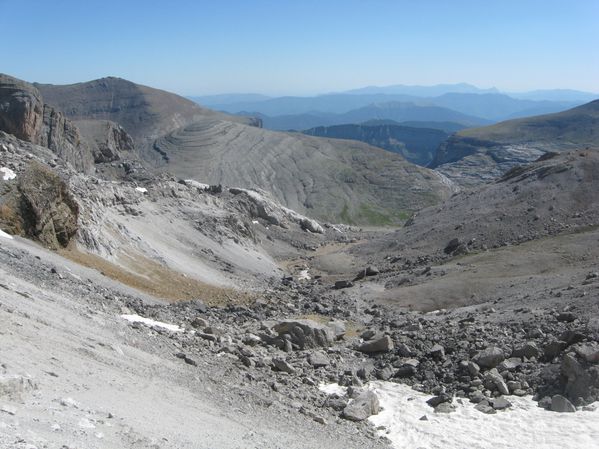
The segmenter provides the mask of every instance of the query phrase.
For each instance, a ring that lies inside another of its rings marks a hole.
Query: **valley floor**
[[[3,393],[0,403],[0,447],[13,449],[52,448],[211,448],[316,448],[387,447],[370,437],[362,436],[353,424],[342,421],[320,424],[283,401],[262,402],[244,381],[242,372],[227,376],[228,365],[227,354],[198,357],[196,367],[185,363],[172,355],[181,350],[179,342],[169,337],[169,332],[162,333],[128,323],[119,315],[128,312],[127,298],[144,296],[114,282],[94,271],[77,265],[26,240],[0,237],[0,389]]]

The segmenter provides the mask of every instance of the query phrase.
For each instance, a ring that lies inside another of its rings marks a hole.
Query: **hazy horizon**
[[[237,1],[210,2],[174,1],[166,9],[157,3],[137,1],[119,2],[112,0],[84,3],[67,0],[50,3],[37,0],[14,2],[0,0],[0,23],[6,36],[15,36],[3,49],[5,57],[0,71],[33,82],[66,84],[113,76],[188,96],[233,93],[257,93],[272,96],[291,95],[304,96],[337,92],[369,86],[454,84],[467,83],[485,89],[494,87],[503,92],[520,92],[541,89],[571,89],[599,93],[599,58],[595,57],[599,36],[595,29],[599,19],[599,1],[585,0],[568,3],[552,0],[505,1],[496,6],[470,0],[447,2],[431,0],[416,3],[376,0],[368,3],[357,0],[290,3],[261,0],[252,3]]]

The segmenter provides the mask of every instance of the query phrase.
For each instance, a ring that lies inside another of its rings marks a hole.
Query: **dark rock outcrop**
[[[56,249],[67,246],[77,232],[79,208],[67,186],[56,174],[46,167],[35,162],[30,164],[18,178],[16,183],[8,187],[6,192],[0,198],[0,226],[11,233],[24,236],[38,241],[49,248]]]

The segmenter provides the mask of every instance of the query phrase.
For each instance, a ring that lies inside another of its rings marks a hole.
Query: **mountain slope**
[[[326,127],[318,127],[306,130],[304,134],[320,137],[357,140],[401,155],[409,161],[419,165],[426,166],[431,162],[437,148],[448,136],[448,133],[435,129],[410,127],[397,124],[367,124],[359,125],[349,124]]]
[[[156,141],[155,148],[164,158],[163,168],[183,178],[193,178],[204,183],[265,189],[288,207],[316,218],[336,222],[375,224],[389,224],[401,222],[412,211],[436,202],[447,195],[451,190],[444,179],[434,172],[411,164],[398,155],[357,142],[317,138],[296,133],[275,132],[229,122],[207,120],[181,128]]]
[[[133,137],[137,145],[142,151],[148,148],[153,140],[180,127],[205,118],[238,121],[250,123],[251,119],[230,116],[200,107],[192,101],[171,93],[141,85],[120,78],[108,77],[92,81],[68,85],[35,84],[47,102],[65,113],[69,118],[77,120],[88,119],[110,120],[119,124]]]
[[[599,147],[599,99],[564,112],[508,121],[490,126],[459,131],[439,147],[431,166],[463,185],[475,185],[501,175],[515,165],[533,160],[548,152],[562,152],[578,148]]]

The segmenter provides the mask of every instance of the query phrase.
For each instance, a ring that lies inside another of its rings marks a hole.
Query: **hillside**
[[[402,126],[398,124],[373,124],[352,125],[352,124],[327,127],[319,127],[306,130],[304,134],[321,137],[356,140],[400,154],[410,162],[424,166],[428,165],[432,160],[437,148],[450,134],[436,129]]]
[[[599,147],[599,99],[563,112],[507,121],[486,127],[462,130],[450,137],[439,149],[430,165],[462,185],[473,185],[493,179],[518,164],[531,161],[548,152],[561,152],[578,148]]]
[[[359,142],[318,138],[295,133],[282,133],[221,121],[205,121],[181,128],[156,141],[155,149],[163,155],[163,168],[183,178],[192,178],[204,183],[265,189],[286,206],[316,218],[334,222],[384,224],[399,223],[413,211],[444,198],[451,190],[444,179],[434,172],[411,164],[398,155]]]
[[[60,110],[68,117],[73,120],[95,119],[108,120],[118,123],[132,136],[141,151],[148,149],[154,139],[187,124],[207,118],[252,123],[251,119],[232,116],[203,108],[191,101],[175,94],[141,85],[117,77],[109,77],[91,81],[68,85],[34,84],[42,94],[46,102]],[[153,156],[149,151],[146,155]]]

